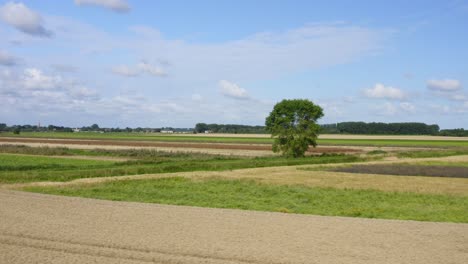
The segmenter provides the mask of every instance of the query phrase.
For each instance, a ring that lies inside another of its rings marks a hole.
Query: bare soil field
[[[393,165],[383,164],[376,164],[372,165],[356,165],[350,166],[340,167],[333,169],[333,171],[340,172],[367,174],[397,175],[402,176],[420,176],[441,177],[468,178],[468,167],[446,166],[434,166],[414,165],[410,165],[402,164],[397,166]]]
[[[46,195],[0,190],[2,220],[0,224],[0,263],[220,263],[411,263],[415,264],[448,263],[465,263],[468,258],[468,224],[420,222],[303,215],[218,209],[107,201]]]
[[[65,145],[85,145],[97,147],[109,146],[116,147],[148,147],[155,148],[178,149],[186,151],[192,149],[204,149],[227,150],[252,151],[266,151],[271,152],[271,146],[258,144],[238,144],[216,143],[189,143],[167,142],[130,141],[112,140],[93,140],[49,139],[27,138],[12,138],[0,137],[0,143],[9,143],[42,144]],[[355,148],[331,147],[320,147],[314,148],[310,147],[308,151],[310,154],[333,153],[356,153],[361,151]]]

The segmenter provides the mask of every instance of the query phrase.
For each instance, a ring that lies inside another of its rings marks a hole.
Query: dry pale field
[[[190,207],[107,201],[56,196],[0,190],[0,217],[0,263],[166,263],[350,263],[388,264],[399,263],[427,264],[436,263],[465,263],[468,258],[468,224],[460,224],[331,217]]]

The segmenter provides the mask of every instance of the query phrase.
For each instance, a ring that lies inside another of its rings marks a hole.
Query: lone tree
[[[287,100],[285,99],[274,106],[273,110],[266,119],[266,130],[271,133],[272,137],[274,138],[273,149],[274,152],[281,152],[284,156],[291,157],[303,157],[309,146],[309,145],[316,146],[316,141],[320,127],[317,123],[317,120],[323,116],[323,110],[321,107],[306,99],[301,99]]]

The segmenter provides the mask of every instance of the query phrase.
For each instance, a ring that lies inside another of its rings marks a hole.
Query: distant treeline
[[[124,128],[110,128],[100,127],[96,123],[90,126],[76,127],[70,127],[50,125],[46,126],[34,125],[15,125],[9,126],[4,123],[0,123],[0,132],[13,132],[17,133],[22,132],[78,132],[136,132],[149,132],[147,133],[155,132],[168,131],[179,132],[192,133],[193,129],[191,128],[174,128],[170,127],[154,128],[141,128],[143,127],[132,128],[128,127]]]
[[[341,122],[343,123],[321,125],[322,129],[322,133],[329,134],[355,134],[378,135],[439,135],[439,125],[428,125],[424,123],[379,123],[371,122],[373,123],[357,122]]]
[[[468,137],[468,130],[465,130],[462,128],[458,129],[448,129],[440,130],[439,135],[444,136],[449,136],[464,137]]]
[[[262,134],[267,133],[264,126],[251,126],[247,125],[225,124],[215,124],[197,123],[194,129],[196,133],[222,133],[245,134]]]
[[[4,123],[0,123],[0,132],[12,132],[16,133],[25,132],[79,132],[141,132],[152,133],[157,132],[202,133],[222,133],[245,134],[263,134],[267,133],[264,126],[256,126],[229,124],[212,124],[200,123],[196,124],[195,128],[174,128],[170,127],[154,128],[141,128],[143,127],[132,128],[128,127],[124,128],[103,128],[96,124],[76,128],[51,125],[46,126],[32,125],[15,125],[9,126]],[[449,129],[439,130],[439,125],[428,125],[424,123],[376,123],[354,122],[344,122],[333,124],[321,124],[321,133],[326,134],[356,134],[379,135],[434,135],[447,136],[468,137],[468,131],[462,128],[456,129]]]
[[[329,124],[321,124],[321,133],[326,134],[354,134],[377,135],[430,135],[453,136],[468,136],[468,130],[460,129],[452,129],[440,130],[439,126],[434,124],[430,125],[423,123],[412,122],[410,123],[378,123],[374,122],[370,123],[360,122],[341,122],[343,123]],[[267,133],[264,126],[253,126],[229,124],[214,124],[198,123],[193,130],[197,133],[217,133],[260,134]]]

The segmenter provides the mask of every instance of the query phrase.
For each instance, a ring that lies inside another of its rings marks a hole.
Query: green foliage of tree
[[[274,138],[273,149],[274,152],[281,152],[284,156],[291,157],[303,157],[309,146],[309,145],[316,146],[316,140],[321,127],[317,124],[317,120],[323,116],[323,109],[319,106],[308,100],[302,99],[287,100],[285,99],[274,106],[273,110],[267,118],[265,123],[267,131],[271,133],[272,137]]]

